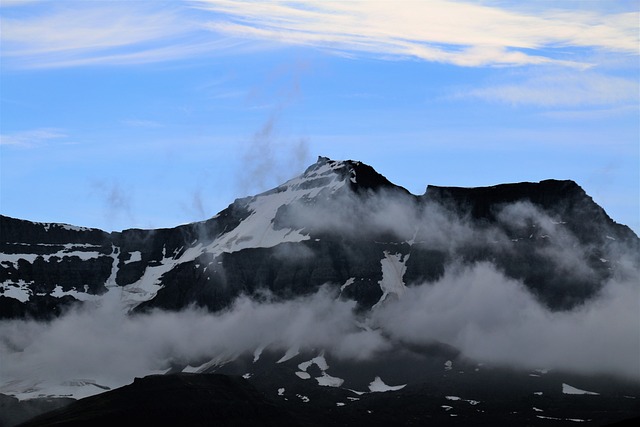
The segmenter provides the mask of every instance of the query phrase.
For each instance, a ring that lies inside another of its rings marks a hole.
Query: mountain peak
[[[312,178],[318,176],[337,175],[340,181],[349,183],[350,188],[356,192],[370,190],[376,190],[382,188],[399,188],[409,194],[407,190],[392,183],[385,177],[379,173],[372,167],[359,161],[351,160],[333,160],[328,157],[318,156],[316,163],[312,165],[306,170],[302,176],[306,178]]]

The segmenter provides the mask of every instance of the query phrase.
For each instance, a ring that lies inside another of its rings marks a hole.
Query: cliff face
[[[577,236],[582,243],[605,244],[606,235],[637,245],[637,237],[629,227],[614,222],[606,213],[578,184],[569,180],[545,180],[538,183],[525,182],[476,188],[446,187],[428,186],[425,199],[445,204],[462,215],[468,215],[475,220],[495,222],[500,208],[518,202],[527,202],[537,207],[552,217],[560,220],[564,226]]]

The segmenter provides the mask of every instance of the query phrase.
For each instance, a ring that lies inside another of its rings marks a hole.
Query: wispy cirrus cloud
[[[638,55],[638,10],[615,13],[602,12],[608,8],[590,11],[553,9],[546,3],[501,7],[483,4],[436,0],[425,2],[384,2],[367,0],[348,2],[199,0],[172,3],[148,2],[28,2],[21,7],[14,7],[14,2],[4,3],[2,22],[2,55],[5,63],[22,68],[70,67],[92,65],[125,65],[149,63],[196,57],[205,54],[236,52],[240,46],[264,47],[265,40],[270,46],[281,44],[306,45],[346,55],[371,55],[385,59],[409,59],[466,66],[516,66],[551,63],[586,68],[590,62],[574,52],[566,53],[566,47]]]
[[[142,128],[158,128],[163,127],[163,124],[159,122],[154,120],[134,119],[126,119],[121,121],[122,124],[133,127]]]
[[[408,58],[466,66],[509,65],[522,65],[551,63],[583,67],[589,64],[562,54],[561,49],[569,47],[596,49],[633,54],[638,54],[637,12],[609,14],[551,10],[540,10],[523,12],[478,4],[438,0],[426,2],[389,2],[369,1],[347,2],[248,2],[232,0],[199,0],[193,2],[196,6],[220,14],[207,25],[211,30],[234,37],[264,39],[290,44],[307,45],[350,53],[374,54],[385,58]]]
[[[542,107],[609,106],[637,106],[639,101],[640,86],[637,80],[623,77],[611,76],[588,71],[568,73],[561,70],[554,69],[541,73],[530,74],[522,79],[515,79],[511,82],[485,86],[467,91],[459,96],[477,98],[487,101],[504,103],[516,106],[527,105]]]
[[[33,148],[49,142],[53,140],[58,140],[66,138],[68,135],[59,129],[51,128],[39,128],[41,129],[36,129],[5,134],[0,134],[0,146],[12,146],[26,148]]]
[[[152,63],[192,57],[208,52],[214,52],[235,46],[240,42],[213,37],[205,32],[184,13],[186,9],[180,4],[161,4],[153,2],[62,2],[58,3],[39,3],[18,8],[6,8],[0,22],[2,29],[2,58],[10,65],[22,68],[49,68],[94,65],[122,65]]]

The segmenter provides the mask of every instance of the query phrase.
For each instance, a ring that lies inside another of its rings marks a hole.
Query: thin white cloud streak
[[[530,105],[542,107],[602,106],[617,105],[638,105],[639,101],[640,86],[636,80],[621,77],[609,76],[588,71],[568,73],[553,68],[542,74],[533,75],[521,81],[478,88],[456,95],[460,97],[469,97],[515,105]]]
[[[238,46],[242,41],[216,38],[201,30],[198,23],[185,16],[183,7],[159,8],[154,3],[122,2],[102,4],[64,2],[63,7],[49,8],[41,3],[28,8],[33,14],[0,18],[2,33],[2,56],[9,65],[21,68],[51,68],[93,65],[127,65],[160,62],[193,57],[207,53],[219,52]]]
[[[558,110],[548,111],[541,113],[541,116],[553,119],[566,121],[571,120],[579,121],[580,120],[602,120],[617,116],[631,115],[640,116],[640,104],[634,105],[626,105],[617,107],[605,108],[607,107],[583,110]]]
[[[21,13],[7,13],[0,20],[2,28],[2,56],[9,65],[25,68],[42,68],[96,65],[129,65],[192,58],[205,54],[230,53],[246,48],[242,40],[252,39],[251,48],[265,48],[255,40],[312,46],[348,55],[371,54],[384,59],[414,59],[466,66],[554,64],[583,67],[590,65],[561,51],[568,47],[583,48],[634,55],[638,54],[637,11],[612,14],[547,9],[523,12],[482,5],[438,0],[426,2],[281,2],[277,3],[202,0],[159,5],[155,2],[98,2],[28,3],[18,8],[11,3],[4,8],[10,12],[16,9]]]
[[[504,65],[521,65],[551,63],[578,66],[587,66],[570,59],[562,59],[529,53],[537,50],[572,47],[601,49],[634,55],[638,53],[637,11],[610,15],[570,11],[543,10],[534,15],[487,6],[443,0],[424,2],[380,2],[370,1],[348,2],[284,2],[270,3],[227,0],[201,0],[193,3],[197,6],[230,17],[213,21],[208,25],[212,30],[236,37],[266,39],[284,43],[308,45],[345,51],[373,53],[389,57],[406,57],[465,66]]]
[[[159,122],[153,120],[135,119],[124,119],[126,120],[122,120],[122,123],[126,125],[134,127],[147,128],[156,128],[163,127],[163,124]]]
[[[184,30],[176,30],[174,14],[160,12],[143,14],[140,10],[117,7],[102,7],[70,9],[55,12],[51,15],[39,16],[29,19],[3,18],[3,42],[24,44],[21,52],[26,55],[61,51],[68,51],[92,49],[105,49],[146,42],[176,35]]]
[[[34,148],[42,145],[54,140],[58,140],[66,138],[68,135],[59,129],[51,128],[41,128],[32,130],[18,132],[0,135],[0,146],[11,146],[25,148]]]

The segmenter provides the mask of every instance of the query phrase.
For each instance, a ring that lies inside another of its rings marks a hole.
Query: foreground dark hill
[[[44,414],[24,423],[19,427],[76,426],[150,425],[158,427],[182,425],[187,426],[304,426],[309,427],[332,426],[422,426],[427,425],[450,426],[562,426],[571,425],[602,426],[614,423],[631,426],[638,421],[639,410],[634,403],[635,396],[624,396],[611,391],[597,395],[563,393],[562,378],[548,373],[547,378],[527,376],[515,371],[501,370],[488,370],[469,379],[458,373],[450,373],[431,383],[415,384],[395,391],[358,393],[345,389],[313,386],[300,379],[278,384],[272,382],[278,373],[257,373],[256,378],[247,380],[240,377],[215,374],[175,374],[137,378],[132,384],[75,402],[63,408]],[[603,381],[599,388],[608,388]]]
[[[248,426],[277,427],[298,425],[291,415],[266,398],[246,381],[242,378],[212,374],[180,374],[178,375],[151,376],[135,380],[132,384],[113,391],[86,398],[73,403],[66,407],[41,416],[21,425],[25,427],[32,426],[78,426],[148,425],[153,426]]]
[[[614,275],[624,253],[632,256],[631,262],[638,264],[638,238],[628,227],[615,223],[575,182],[551,180],[476,188],[429,187],[423,196],[415,196],[388,181],[369,166],[353,161],[334,161],[322,157],[302,175],[264,193],[238,200],[209,220],[168,229],[147,230],[133,229],[113,233],[62,224],[40,223],[0,216],[0,318],[50,318],[77,301],[95,301],[116,293],[127,309],[141,311],[156,308],[177,310],[193,304],[215,311],[227,307],[240,294],[254,295],[266,290],[283,299],[315,292],[322,285],[329,284],[341,290],[341,296],[355,300],[363,310],[371,308],[404,287],[437,280],[454,263],[490,262],[513,279],[521,280],[539,300],[554,310],[572,308],[597,295],[603,283]],[[395,276],[382,277],[387,266],[398,272]]]

